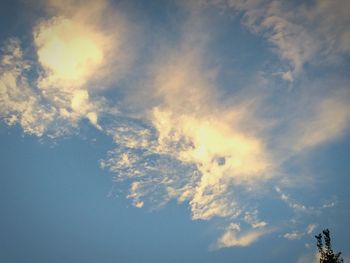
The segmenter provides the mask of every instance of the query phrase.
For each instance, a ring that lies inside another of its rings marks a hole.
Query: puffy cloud
[[[103,61],[105,54],[104,50],[106,45],[106,37],[90,28],[79,21],[75,21],[64,17],[54,17],[48,21],[44,21],[37,26],[34,32],[34,41],[37,48],[38,60],[45,70],[46,75],[40,80],[39,85],[43,89],[48,88],[53,85],[57,85],[62,89],[68,89],[82,86],[96,70],[96,69]]]
[[[88,1],[84,4],[71,0],[62,2],[56,1],[49,1],[47,6],[55,15],[51,18],[40,22],[34,29],[34,42],[37,50],[38,60],[43,69],[37,83],[44,95],[60,108],[61,116],[75,121],[83,117],[89,119],[93,125],[97,125],[98,119],[98,110],[101,106],[96,98],[91,101],[91,94],[96,94],[105,82],[106,70],[109,66],[108,73],[118,69],[117,64],[128,63],[121,51],[124,39],[122,35],[126,29],[121,27],[123,24],[119,14],[110,7],[107,1]],[[110,59],[112,53],[120,56],[116,58]],[[121,73],[114,74],[115,81]],[[102,17],[104,13],[107,18]],[[112,21],[108,16],[113,17]]]
[[[51,129],[50,136],[56,136],[78,126],[78,122],[83,118],[87,119],[97,128],[102,129],[98,123],[100,113],[108,111],[105,106],[105,99],[100,96],[100,90],[111,82],[110,72],[114,71],[113,76],[113,81],[117,81],[121,78],[131,61],[130,50],[126,46],[128,26],[125,18],[109,5],[107,1],[91,1],[83,2],[72,0],[65,1],[49,1],[44,4],[49,17],[39,21],[33,29],[34,50],[37,56],[37,61],[26,61],[26,54],[21,51],[19,39],[11,42],[12,47],[5,46],[6,51],[0,66],[5,69],[2,75],[2,114],[12,124],[19,122],[26,132],[42,136],[44,132]],[[34,74],[28,79],[29,73],[34,71],[38,72],[37,80],[33,79]],[[111,53],[118,56],[112,58]]]

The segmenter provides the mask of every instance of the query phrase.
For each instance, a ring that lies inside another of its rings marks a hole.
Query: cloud
[[[347,102],[350,94],[347,88],[349,82],[341,78],[330,77],[328,80],[321,77],[321,81],[307,81],[292,94],[288,92],[289,99],[281,98],[283,105],[276,108],[274,127],[268,132],[270,135],[268,140],[273,143],[274,160],[282,164],[292,158],[296,158],[304,154],[313,152],[320,146],[330,143],[335,143],[346,135],[349,130],[350,120],[350,109]],[[262,107],[270,107],[266,105]]]
[[[254,33],[265,37],[274,47],[274,49],[281,59],[288,62],[289,66],[284,66],[285,71],[281,74],[282,78],[291,82],[294,80],[294,76],[299,75],[302,70],[305,63],[316,65],[334,63],[339,63],[342,59],[343,54],[349,54],[350,31],[348,26],[350,22],[349,17],[346,11],[349,7],[349,2],[345,0],[339,1],[330,1],[318,0],[311,3],[304,3],[300,4],[289,2],[285,2],[270,0],[237,1],[223,0],[208,1],[223,8],[231,8],[237,12],[243,14],[242,24]]]
[[[34,32],[34,41],[37,48],[38,59],[47,74],[44,78],[40,80],[39,85],[42,89],[48,88],[53,85],[57,85],[64,89],[82,86],[88,80],[88,76],[92,74],[103,61],[105,55],[103,49],[105,45],[105,41],[104,36],[99,33],[94,31],[82,23],[74,20],[62,17],[55,17],[47,21],[43,22],[38,25]]]
[[[254,117],[255,106],[252,98],[223,103],[219,99],[220,95],[216,82],[216,71],[205,62],[206,44],[201,34],[202,30],[198,21],[192,21],[192,16],[186,25],[177,48],[167,48],[158,53],[154,62],[150,66],[150,77],[145,87],[157,98],[155,103],[144,111],[144,121],[120,117],[108,128],[108,132],[114,139],[116,147],[108,153],[107,159],[101,161],[101,166],[115,172],[115,181],[130,183],[130,188],[127,197],[131,199],[135,207],[161,207],[172,199],[189,204],[193,220],[209,220],[213,218],[221,218],[229,221],[233,219],[244,222],[255,230],[238,236],[231,232],[221,239],[220,247],[224,247],[223,241],[228,242],[225,246],[248,245],[265,233],[266,222],[259,219],[258,211],[245,203],[245,199],[254,199],[259,193],[259,188],[273,177],[273,165],[263,137],[259,133],[264,122]],[[141,101],[148,99],[142,96]]]
[[[316,209],[313,207],[308,207],[303,204],[296,202],[290,198],[290,196],[283,192],[279,187],[275,187],[276,192],[280,195],[280,199],[285,202],[288,206],[297,212],[312,212]]]
[[[260,221],[258,218],[258,209],[251,211],[246,211],[244,217],[244,221],[252,227],[254,229],[263,228],[268,225],[267,224],[265,221]]]
[[[297,231],[292,231],[294,232],[284,234],[283,237],[289,240],[296,240],[301,238],[304,234],[305,233],[301,233]]]
[[[307,235],[311,235],[317,226],[317,224],[309,224],[304,231],[294,231],[287,233],[284,234],[283,237],[289,240],[298,240],[302,238],[303,236]]]
[[[306,233],[306,234],[310,235],[310,233],[311,235],[317,226],[316,224],[310,224],[307,226]]]
[[[290,177],[282,165],[288,159],[345,134],[349,125],[349,92],[338,89],[315,96],[322,88],[305,92],[295,91],[287,93],[275,92],[269,78],[242,92],[230,93],[220,80],[220,68],[212,63],[209,23],[200,12],[204,6],[196,1],[186,4],[188,19],[177,25],[178,36],[171,36],[172,43],[156,39],[151,45],[159,48],[137,69],[131,67],[134,57],[129,23],[122,14],[106,1],[46,1],[45,8],[47,15],[33,27],[33,46],[38,61],[28,60],[19,39],[10,39],[4,47],[0,70],[0,116],[9,125],[20,124],[25,133],[41,136],[57,137],[79,127],[80,120],[85,119],[113,139],[113,147],[100,162],[102,168],[108,168],[114,175],[114,181],[129,185],[126,196],[136,208],[159,208],[171,200],[189,205],[192,220],[218,219],[225,229],[213,247],[217,249],[227,247],[248,246],[270,232],[271,221],[261,217],[259,204],[266,195],[277,195],[294,213],[316,214],[325,208],[334,206],[334,202],[325,204],[318,208],[297,202],[277,185]],[[296,76],[302,72],[305,63],[323,64],[323,60],[336,61],[340,55],[349,51],[346,46],[348,29],[340,25],[346,19],[342,13],[338,19],[326,11],[336,6],[316,1],[316,9],[304,5],[292,7],[297,11],[295,17],[281,1],[218,1],[214,3],[230,7],[243,14],[243,23],[255,34],[262,36],[271,43],[281,58],[282,69],[275,73],[287,81],[297,83]],[[336,33],[330,33],[327,24],[322,24],[312,33],[309,23],[317,23],[321,15],[328,18],[331,24],[341,26]],[[293,231],[283,234],[286,239],[298,239],[314,230],[316,224],[309,224],[305,231]],[[321,58],[314,55],[331,42],[317,42],[323,33],[330,35],[334,42],[332,51],[319,53]],[[124,83],[139,77],[143,80],[140,87],[130,87]],[[265,118],[270,109],[281,115]],[[121,90],[106,93],[106,88],[114,86]],[[295,103],[306,94],[310,100]],[[121,96],[108,96],[114,92]]]
[[[253,133],[249,134],[247,127],[255,124],[250,112],[249,104],[243,102],[235,107],[223,108],[217,100],[213,75],[201,60],[203,49],[197,44],[195,50],[192,45],[196,38],[191,31],[191,36],[185,34],[182,41],[180,50],[167,51],[167,55],[161,57],[160,62],[155,64],[152,70],[151,86],[160,100],[159,104],[150,110],[148,117],[157,134],[152,143],[128,141],[126,147],[131,148],[140,147],[150,155],[166,156],[174,159],[185,167],[192,167],[188,174],[181,175],[187,184],[172,183],[166,172],[160,185],[167,189],[171,198],[176,194],[179,201],[187,199],[190,204],[193,219],[207,220],[213,217],[227,217],[236,215],[239,210],[239,204],[230,197],[230,185],[254,184],[258,181],[265,181],[272,177],[271,170],[272,165],[264,145],[264,140]],[[144,177],[149,175],[142,175],[140,183],[145,186],[139,188],[146,192],[151,191],[148,187],[153,187]],[[120,144],[124,139],[115,141]],[[136,160],[134,164],[141,165]],[[117,128],[115,134],[119,133]]]
[[[87,118],[96,126],[98,121],[98,110],[101,106],[96,98],[91,99],[91,94],[96,93],[105,82],[106,68],[109,67],[108,73],[121,68],[116,66],[116,61],[120,64],[129,62],[121,52],[124,39],[122,35],[126,29],[120,27],[126,23],[121,21],[120,15],[110,7],[107,1],[88,1],[82,5],[73,0],[64,2],[48,1],[48,7],[56,15],[39,23],[33,30],[34,42],[37,50],[38,60],[43,70],[37,82],[38,87],[42,90],[44,95],[60,108],[61,116],[76,121],[83,117]],[[119,72],[114,75],[114,80],[118,79]],[[112,53],[118,56],[110,59]],[[113,16],[112,20],[107,16]]]
[[[349,126],[350,120],[350,107],[348,102],[349,94],[346,92],[342,92],[334,96],[324,98],[316,104],[313,110],[313,113],[309,115],[298,123],[297,124],[297,131],[296,133],[297,141],[295,145],[296,149],[302,149],[319,145],[328,141],[339,137],[345,133]]]
[[[236,224],[230,224],[226,229],[223,235],[219,237],[216,243],[212,247],[212,249],[219,249],[227,247],[243,247],[248,246],[255,242],[267,232],[266,230],[255,231],[251,231],[243,233],[244,234],[240,233],[240,226]]]
[[[283,161],[312,145],[318,145],[334,138],[338,133],[328,133],[313,144],[304,142],[299,144],[304,119],[282,116],[283,120],[277,119],[273,120],[274,125],[267,124],[259,114],[265,110],[266,105],[263,99],[275,95],[270,93],[261,98],[256,87],[243,96],[236,93],[234,99],[223,98],[217,80],[218,75],[217,68],[212,68],[206,59],[208,38],[202,36],[201,17],[192,17],[184,25],[181,37],[175,48],[164,48],[159,51],[149,69],[150,73],[143,86],[153,97],[141,114],[143,121],[137,120],[118,119],[108,131],[114,139],[116,146],[101,163],[102,167],[108,168],[114,173],[117,181],[131,183],[128,196],[136,207],[161,207],[173,198],[180,203],[188,202],[193,220],[209,220],[215,218],[222,218],[225,225],[233,220],[247,225],[247,230],[241,232],[228,227],[225,233],[217,241],[216,248],[249,245],[268,232],[265,227],[271,223],[259,218],[259,212],[256,208],[261,189],[265,186],[278,184],[280,179]],[[296,213],[318,214],[321,209],[296,202],[278,187],[277,194]],[[291,55],[286,51],[285,59],[290,59],[295,66],[282,74],[287,79],[293,82],[293,74],[302,68],[303,63],[297,51]],[[297,127],[289,133],[275,135],[273,128],[286,121],[291,125]],[[285,234],[285,238],[298,238],[304,234],[297,231]],[[286,157],[279,156],[279,147],[286,147],[290,154]],[[315,107],[315,114],[319,114],[320,101],[316,98],[311,105]],[[134,103],[138,101],[142,104],[149,98],[136,96]],[[276,21],[273,19],[265,21],[266,27],[275,25]],[[310,114],[304,114],[306,122],[315,117]],[[283,144],[273,144],[278,141],[273,137],[282,138]],[[280,21],[281,25],[290,26],[286,21]],[[299,150],[296,145],[308,145]]]
[[[19,39],[9,39],[2,49],[3,54],[0,67],[1,71],[0,78],[0,115],[8,125],[20,124],[26,133],[41,136],[46,130],[48,123],[51,123],[57,114],[56,110],[49,105],[46,106],[35,91],[31,88],[30,83],[26,75],[27,72],[30,68],[30,63],[23,59],[23,54]]]
[[[132,56],[128,55],[132,45],[126,48],[126,43],[129,36],[126,19],[121,15],[105,1],[88,1],[83,4],[78,1],[69,0],[65,1],[49,1],[44,4],[49,17],[39,20],[33,30],[33,45],[38,61],[28,60],[26,51],[22,53],[20,39],[12,40],[4,48],[6,52],[2,59],[1,67],[5,70],[2,76],[2,114],[9,124],[19,123],[27,133],[42,136],[45,132],[51,136],[56,137],[78,127],[78,122],[82,119],[86,119],[97,128],[101,129],[99,123],[99,115],[109,111],[106,107],[106,99],[101,96],[101,91],[111,83],[110,73],[113,72],[113,83],[117,82],[125,73],[126,68],[130,66]],[[37,75],[36,79],[32,78]]]

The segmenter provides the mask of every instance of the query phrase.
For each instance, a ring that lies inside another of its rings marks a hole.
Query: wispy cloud
[[[241,232],[240,226],[237,224],[231,223],[226,229],[223,235],[219,237],[217,241],[211,248],[214,249],[218,249],[228,247],[243,247],[248,246],[255,242],[261,237],[269,231],[263,230],[253,230],[242,233]]]
[[[317,226],[316,224],[310,224],[306,227],[305,231],[296,231],[289,232],[284,234],[283,237],[289,240],[296,240],[300,239],[304,236],[307,235],[311,235]]]
[[[270,0],[237,1],[223,0],[214,0],[209,2],[224,8],[231,8],[237,12],[243,14],[242,23],[253,32],[266,38],[273,46],[277,54],[284,60],[288,62],[287,66],[284,64],[280,73],[281,77],[286,80],[292,82],[295,76],[301,72],[305,63],[317,64],[328,63],[337,63],[342,60],[342,54],[349,54],[350,32],[348,26],[350,22],[348,14],[345,10],[349,9],[349,2],[345,0],[341,1],[329,1],[319,0],[308,3],[299,3]]]
[[[297,124],[296,142],[295,146],[297,149],[301,149],[315,146],[339,137],[347,131],[350,121],[350,107],[348,102],[349,96],[348,92],[342,92],[338,95],[323,99],[315,106],[313,114],[311,114],[298,123]]]

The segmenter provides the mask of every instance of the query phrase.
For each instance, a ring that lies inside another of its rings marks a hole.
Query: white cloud
[[[289,195],[288,195],[284,192],[278,187],[275,187],[276,192],[280,195],[280,199],[286,203],[290,208],[297,212],[301,212],[310,213],[315,212],[315,208],[313,207],[308,207],[303,204],[297,202],[291,199]]]
[[[284,234],[283,237],[289,240],[298,240],[302,238],[303,236],[307,235],[311,235],[317,226],[317,224],[309,224],[304,231],[295,231],[297,230],[290,232]]]
[[[283,235],[283,237],[289,240],[295,240],[300,239],[303,235],[304,237],[304,233],[303,233],[296,231],[292,231],[294,232],[287,233]]]

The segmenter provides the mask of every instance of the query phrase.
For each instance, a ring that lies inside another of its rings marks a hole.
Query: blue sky
[[[331,229],[335,249],[343,252],[345,261],[349,261],[350,252],[347,245],[350,195],[348,189],[350,138],[350,77],[350,25],[348,1],[205,0],[181,1],[102,1],[48,0],[44,1],[5,1],[1,2],[0,111],[1,170],[0,183],[0,261],[11,262],[317,262],[314,236],[326,227]]]

